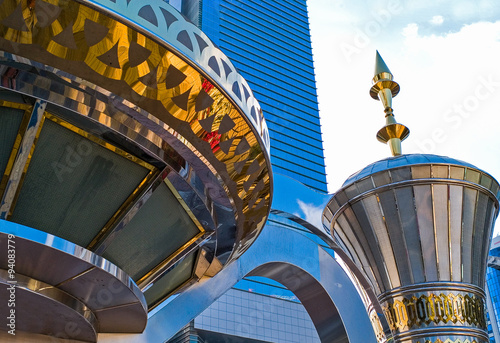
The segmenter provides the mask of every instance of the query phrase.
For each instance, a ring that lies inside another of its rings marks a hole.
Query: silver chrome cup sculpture
[[[372,164],[350,177],[332,198],[323,212],[323,223],[372,284],[390,328],[394,342],[417,343],[442,343],[489,342],[486,327],[484,290],[486,265],[493,225],[498,214],[500,193],[498,182],[488,174],[467,163],[449,158],[433,155],[400,155],[395,156]],[[391,74],[383,63],[384,72]]]

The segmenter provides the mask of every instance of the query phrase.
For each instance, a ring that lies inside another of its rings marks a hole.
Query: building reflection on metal
[[[298,182],[293,179],[279,174],[275,174],[274,182],[275,190],[275,194],[273,201],[270,220],[278,216],[291,221],[310,231],[307,235],[310,239],[327,246],[334,251],[335,257],[356,288],[360,297],[364,304],[366,313],[369,317],[376,337],[378,342],[386,342],[386,336],[383,332],[388,330],[388,324],[382,314],[382,309],[375,294],[371,284],[366,280],[363,274],[344,251],[334,241],[331,236],[322,229],[324,226],[320,223],[321,218],[313,215],[325,208],[331,196],[330,195],[317,192]]]
[[[246,275],[262,276],[276,280],[292,291],[300,300],[310,315],[322,342],[347,343],[377,343],[380,335],[373,330],[371,319],[368,315],[356,289],[349,278],[331,254],[302,231],[294,231],[272,224],[266,225],[258,239],[241,258],[230,264],[214,277],[192,285],[184,292],[153,313],[143,334],[122,336],[106,334],[100,336],[101,343],[144,343],[164,341],[172,336]],[[262,313],[258,313],[258,318],[265,318],[265,308]],[[235,338],[235,340],[242,340],[246,338]]]
[[[373,163],[350,177],[333,196],[323,213],[323,224],[330,229],[335,239],[344,249],[373,286],[390,328],[395,342],[487,342],[485,318],[485,285],[486,262],[493,223],[498,214],[500,192],[498,183],[488,174],[467,163],[446,157],[414,154],[397,156]]]
[[[39,325],[34,321],[27,321],[21,331],[54,335],[66,321],[85,319],[80,339],[95,342],[98,332],[140,332],[146,325],[147,311],[204,276],[214,276],[225,265],[241,256],[259,235],[268,216],[272,197],[272,179],[269,158],[269,135],[259,106],[247,84],[228,59],[204,34],[163,1],[117,0],[78,1],[27,1],[5,0],[0,2],[0,135],[3,139],[0,151],[0,233],[15,235],[24,250],[17,255],[19,282],[44,286],[26,287],[18,295],[32,304],[30,308],[38,316],[47,298],[40,289],[46,287],[54,289],[52,300],[69,298],[60,304],[75,304],[73,308],[50,325]],[[83,294],[69,284],[90,282],[91,277],[98,278],[105,280],[120,276],[119,280],[132,290],[133,299],[124,294],[113,294],[114,314],[105,318],[104,311],[89,300],[98,289]],[[56,241],[79,247],[69,251],[55,249],[51,243]],[[31,268],[40,257],[27,253],[30,249],[40,253],[47,265]],[[8,261],[1,257],[0,278],[3,283]],[[129,312],[123,302],[127,299],[140,310]],[[89,256],[99,264],[91,265],[84,258]],[[81,266],[65,273],[64,267]],[[111,318],[130,325],[116,325]],[[58,265],[67,260],[68,266]]]

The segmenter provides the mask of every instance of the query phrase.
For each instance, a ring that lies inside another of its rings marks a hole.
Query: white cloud
[[[404,27],[402,31],[402,35],[405,37],[417,37],[418,35],[418,25],[415,23],[410,23],[405,27]]]
[[[312,204],[306,203],[302,201],[299,199],[297,199],[297,202],[305,217],[304,219],[315,226],[320,229],[322,228],[321,217],[324,207],[323,205],[319,206],[315,206]],[[298,216],[301,217],[303,216]]]
[[[443,24],[444,20],[443,16],[439,15],[434,15],[429,21],[432,25],[436,25],[437,26]]]
[[[403,153],[419,153],[417,141],[431,139],[435,129],[443,129],[445,138],[438,136],[444,141],[437,143],[432,153],[453,157],[472,163],[488,172],[500,181],[500,160],[497,156],[500,149],[500,87],[496,87],[500,80],[500,19],[500,7],[496,0],[461,1],[451,2],[443,0],[399,1],[403,10],[381,26],[380,35],[364,28],[374,19],[372,14],[390,2],[382,0],[373,2],[312,0],[307,3],[312,7],[316,3],[344,3],[343,8],[328,7],[343,19],[336,22],[323,15],[324,8],[318,7],[312,12],[310,21],[313,37],[313,44],[328,181],[330,193],[338,190],[349,175],[375,161],[389,156],[389,148],[376,141],[375,134],[384,124],[384,113],[380,103],[371,99],[368,94],[373,73],[375,49],[379,50],[401,88],[401,92],[393,101],[397,121],[409,127],[412,133],[403,144]],[[358,49],[347,60],[340,48],[346,42]],[[458,113],[454,106],[476,108],[465,115]],[[322,15],[321,28],[315,25],[315,15]],[[369,39],[362,40],[356,35],[363,32]],[[481,80],[490,80],[491,92]],[[480,100],[476,107],[474,99]]]

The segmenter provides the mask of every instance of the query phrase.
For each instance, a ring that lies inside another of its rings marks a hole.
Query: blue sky
[[[397,121],[409,127],[411,134],[403,144],[403,153],[429,153],[453,157],[473,164],[500,179],[500,2],[491,0],[471,1],[418,1],[384,0],[375,1],[309,0],[308,4],[327,169],[327,178],[330,193],[336,191],[350,174],[375,161],[390,156],[389,148],[376,140],[375,134],[385,124],[382,105],[369,96],[376,52],[377,48],[401,87],[401,92],[393,101],[394,112]]]

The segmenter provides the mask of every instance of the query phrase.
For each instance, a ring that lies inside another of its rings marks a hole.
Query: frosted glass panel
[[[10,108],[4,107],[0,107],[0,176],[0,180],[1,180],[10,157],[19,128],[23,118],[24,110]]]
[[[84,247],[88,245],[91,241],[146,176],[149,170],[89,140],[82,136],[47,119],[44,124],[11,219],[15,222],[41,230],[65,239]]]

